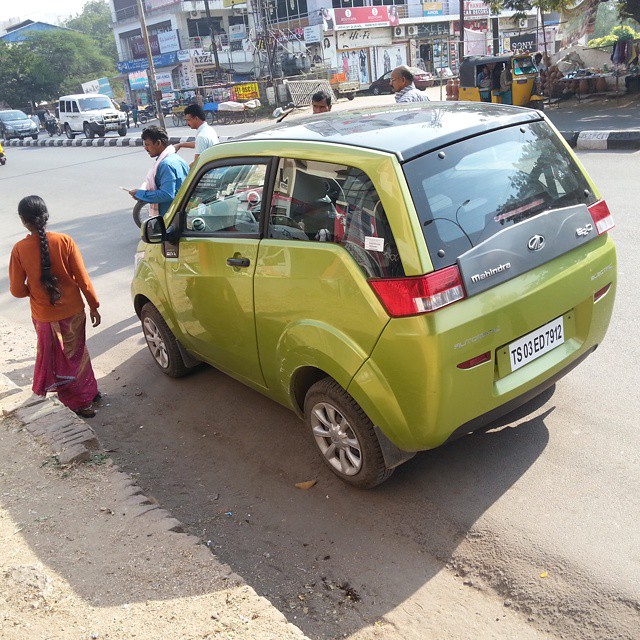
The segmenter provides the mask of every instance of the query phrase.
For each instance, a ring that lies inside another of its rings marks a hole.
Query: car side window
[[[260,227],[260,216],[262,196],[267,167],[266,162],[228,165],[211,168],[202,174],[188,199],[184,214],[183,228],[186,235],[239,234],[258,234]]]
[[[65,101],[60,101],[59,104],[59,112],[61,112],[61,113],[66,111],[65,106]]]
[[[79,111],[78,103],[76,101],[72,101],[71,103],[72,105],[72,109],[74,113],[78,113]]]
[[[402,277],[404,273],[398,250],[381,201],[371,180],[362,170],[338,164],[292,159],[281,159],[277,172],[269,218],[268,237],[279,239],[337,243],[345,248],[368,277]]]

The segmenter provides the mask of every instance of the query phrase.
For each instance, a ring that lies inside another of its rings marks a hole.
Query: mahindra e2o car
[[[304,417],[309,434],[329,468],[346,482],[362,487],[375,487],[418,451],[430,449],[486,425],[543,392],[590,354],[603,340],[612,313],[616,282],[616,253],[609,232],[613,225],[610,211],[578,160],[541,112],[492,104],[424,103],[420,105],[326,114],[280,124],[203,152],[164,218],[150,218],[144,225],[131,292],[152,357],[165,374],[181,377],[200,360],[211,364]]]

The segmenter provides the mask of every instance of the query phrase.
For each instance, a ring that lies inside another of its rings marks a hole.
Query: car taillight
[[[399,317],[422,314],[436,310],[464,298],[465,294],[458,266],[454,265],[424,276],[392,279],[373,279],[369,281],[372,287],[385,307],[390,316]]]
[[[606,232],[615,226],[611,213],[605,201],[604,200],[600,200],[588,207],[589,211],[594,222],[598,233],[600,235]]]

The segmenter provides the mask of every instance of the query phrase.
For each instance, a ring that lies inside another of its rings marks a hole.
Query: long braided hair
[[[58,286],[58,280],[56,276],[51,273],[51,262],[48,239],[46,233],[46,225],[49,217],[48,210],[45,203],[41,197],[34,195],[23,198],[19,203],[18,208],[18,212],[23,222],[37,230],[40,242],[41,270],[41,274],[40,281],[49,293],[50,301],[52,307],[61,298],[61,292]]]

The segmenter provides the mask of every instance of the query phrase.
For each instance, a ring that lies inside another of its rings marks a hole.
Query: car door
[[[254,275],[259,244],[263,205],[262,198],[270,158],[244,158],[214,162],[202,168],[188,191],[173,224],[180,226],[179,239],[175,246],[165,249],[169,298],[186,347],[214,366],[252,385],[265,387],[259,363],[255,329],[254,306]]]

